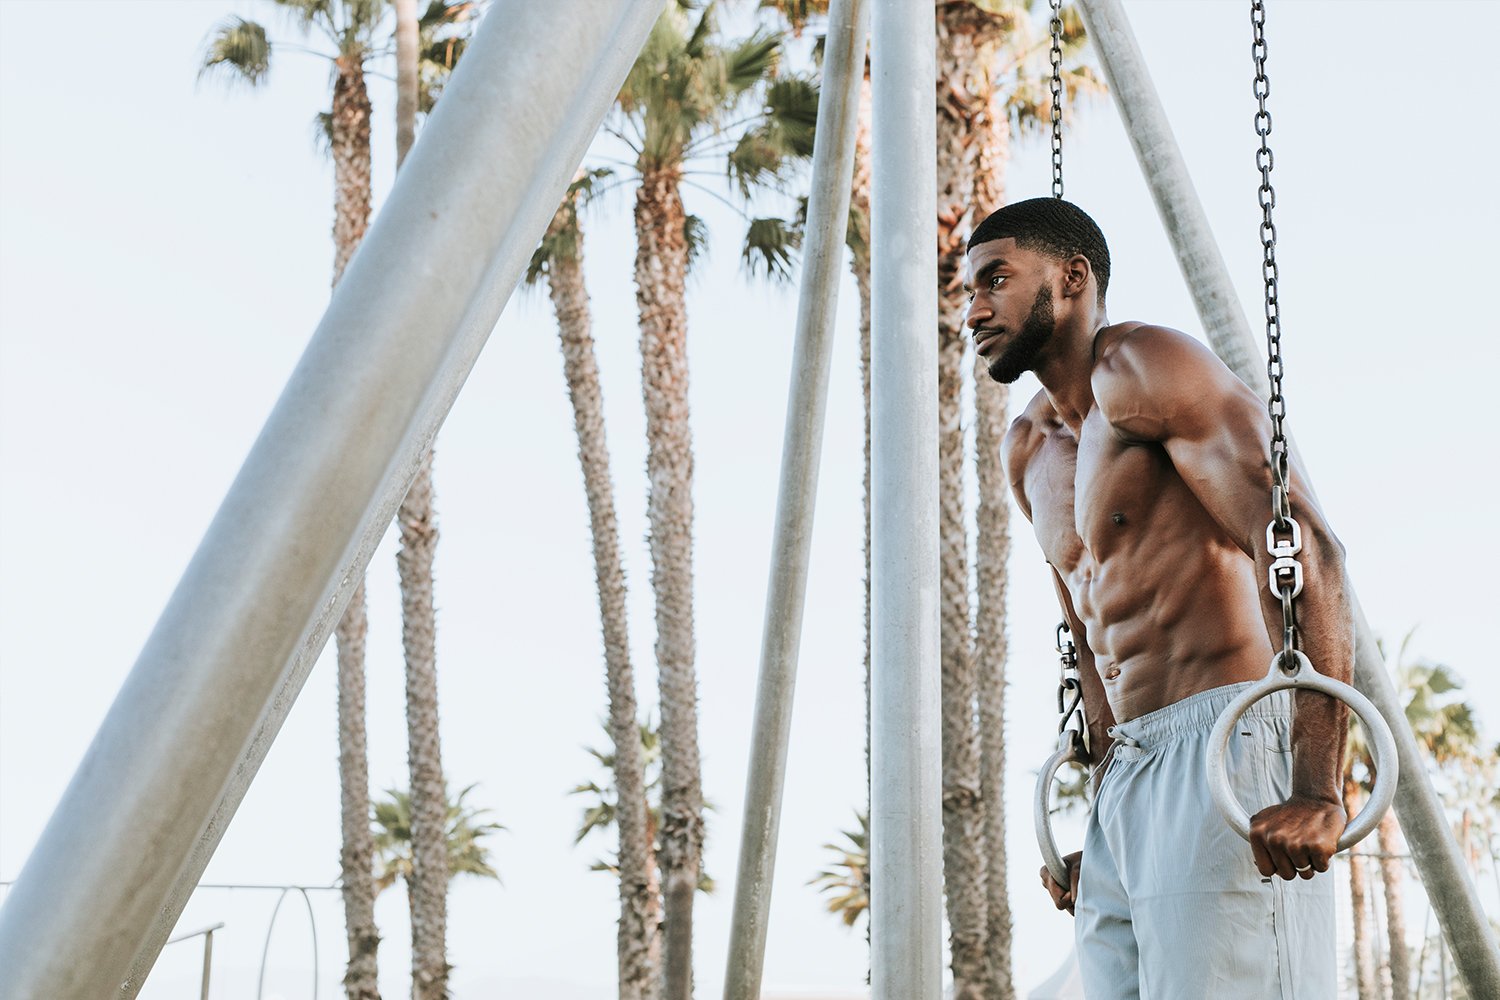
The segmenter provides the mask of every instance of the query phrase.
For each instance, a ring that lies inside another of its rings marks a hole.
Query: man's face
[[[1034,369],[1054,330],[1052,272],[1057,264],[1036,252],[1018,248],[1013,237],[979,243],[968,252],[970,304],[966,322],[973,332],[977,354],[986,360],[991,378],[1006,385],[1015,381],[1023,374]]]

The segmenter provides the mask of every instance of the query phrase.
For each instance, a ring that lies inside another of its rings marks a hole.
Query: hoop
[[[1051,828],[1051,787],[1053,777],[1064,763],[1085,764],[1087,756],[1078,730],[1066,729],[1059,735],[1058,748],[1047,760],[1038,775],[1034,803],[1035,830],[1040,851],[1047,868],[1056,882],[1066,887],[1070,884],[1067,868],[1060,855]]]
[[[1349,685],[1317,672],[1305,654],[1298,650],[1291,650],[1298,668],[1290,673],[1281,670],[1279,664],[1286,653],[1278,652],[1273,656],[1267,676],[1246,690],[1223,710],[1210,734],[1206,756],[1207,779],[1214,802],[1224,819],[1239,836],[1248,841],[1250,837],[1250,817],[1235,795],[1229,783],[1226,768],[1226,751],[1236,723],[1251,705],[1276,691],[1290,689],[1317,691],[1338,699],[1349,706],[1361,720],[1373,753],[1375,768],[1375,783],[1367,803],[1347,825],[1339,839],[1336,850],[1347,850],[1372,832],[1393,801],[1398,777],[1398,762],[1395,741],[1386,720],[1366,697]]]

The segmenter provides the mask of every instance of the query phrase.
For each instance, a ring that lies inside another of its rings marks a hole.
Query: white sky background
[[[325,67],[305,56],[278,51],[269,86],[253,94],[193,83],[203,37],[229,12],[276,20],[268,4],[204,2],[5,3],[0,3],[0,793],[0,879],[14,879],[325,307],[331,263],[331,167],[312,148],[311,118],[329,99]],[[1289,413],[1372,624],[1390,638],[1419,626],[1413,649],[1457,668],[1493,739],[1500,730],[1500,679],[1483,632],[1495,609],[1493,372],[1500,361],[1492,302],[1500,212],[1490,58],[1500,24],[1498,4],[1301,2],[1271,4],[1269,30]],[[601,744],[605,703],[587,517],[550,305],[536,294],[513,300],[439,438],[435,478],[442,539],[436,566],[445,764],[450,779],[509,828],[491,841],[505,885],[460,879],[451,892],[450,951],[457,997],[605,997],[614,979],[615,885],[587,868],[609,845],[570,846],[581,806],[566,790],[595,773],[581,746]],[[688,191],[689,207],[710,222],[714,251],[690,286],[701,737],[711,814],[706,865],[722,887],[698,909],[699,995],[718,995],[727,938],[796,295],[738,273],[739,221],[714,198]],[[865,973],[863,934],[845,931],[806,883],[862,799],[860,410],[853,283],[844,281],[766,975],[766,987],[858,991]],[[1126,5],[1254,328],[1260,297],[1247,5],[1140,1]],[[205,881],[331,883],[337,874],[338,812],[332,649],[313,674],[208,870]],[[1024,522],[1017,518],[1011,595],[1010,842],[1018,985],[1035,986],[1064,958],[1072,928],[1036,886],[1029,799],[1033,770],[1052,748],[1055,601]],[[644,466],[628,194],[588,219],[587,256],[642,698],[654,701]],[[1107,97],[1085,107],[1067,141],[1067,193],[1098,219],[1114,251],[1110,315],[1200,329],[1120,124]],[[395,548],[387,541],[371,563],[369,670],[372,780],[377,790],[406,782]],[[183,929],[226,920],[215,947],[215,999],[251,997],[274,894],[200,890],[183,916]],[[267,995],[303,997],[311,985],[306,915],[287,903],[273,943]],[[381,898],[383,988],[394,997],[407,989],[406,905],[399,889]],[[314,895],[324,995],[338,994],[344,937],[336,893]],[[392,182],[393,86],[373,78],[376,207]],[[143,997],[179,997],[196,988],[199,948],[170,946]],[[1048,193],[1045,148],[1033,140],[1017,148],[1008,180],[1014,198]]]

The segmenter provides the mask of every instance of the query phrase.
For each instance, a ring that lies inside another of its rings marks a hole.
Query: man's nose
[[[977,297],[969,303],[964,324],[971,329],[977,329],[983,320],[989,318],[993,312],[986,306],[982,304],[981,300]]]

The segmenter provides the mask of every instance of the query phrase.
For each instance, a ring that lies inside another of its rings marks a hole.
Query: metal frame
[[[504,0],[491,10],[334,296],[315,334],[0,913],[0,962],[7,997],[134,997],[238,805],[486,339],[663,5],[662,0],[577,0],[563,5]]]

